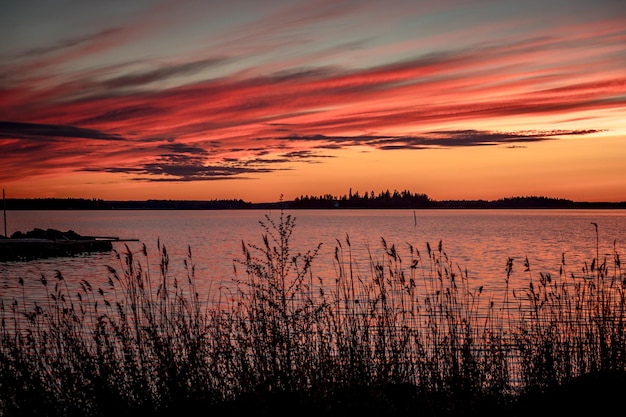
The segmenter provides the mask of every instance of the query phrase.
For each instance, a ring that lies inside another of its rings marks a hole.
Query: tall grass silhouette
[[[119,265],[108,267],[108,284],[94,288],[87,278],[70,286],[59,271],[51,279],[42,275],[40,281],[47,294],[45,301],[29,303],[26,296],[0,300],[0,415],[86,416],[125,415],[171,415],[186,411],[219,412],[250,409],[260,415],[291,407],[334,415],[365,411],[395,414],[423,411],[444,415],[468,415],[489,410],[512,410],[520,397],[548,392],[586,374],[626,371],[625,300],[626,281],[616,249],[611,260],[596,257],[576,271],[569,271],[563,256],[558,277],[534,270],[527,259],[522,263],[527,282],[522,288],[509,285],[516,266],[513,259],[503,260],[504,295],[496,298],[473,285],[467,272],[450,260],[441,242],[433,248],[428,242],[422,251],[410,244],[400,248],[381,239],[379,252],[370,252],[368,260],[355,260],[349,236],[337,240],[333,260],[335,277],[319,277],[312,272],[321,246],[295,253],[291,241],[296,219],[282,211],[277,221],[269,216],[260,222],[263,231],[260,244],[242,242],[242,257],[236,260],[233,284],[199,295],[191,247],[185,260],[186,276],[176,277],[169,273],[169,256],[165,246],[157,242],[159,262],[151,268],[147,247],[135,254],[127,247],[118,255]],[[355,265],[361,261],[369,265],[364,276]]]

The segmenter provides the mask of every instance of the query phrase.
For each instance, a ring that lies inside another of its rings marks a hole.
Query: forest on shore
[[[175,210],[218,210],[241,209],[626,209],[626,202],[579,202],[566,199],[541,196],[522,196],[502,198],[497,200],[434,200],[422,193],[413,193],[407,190],[401,191],[382,191],[377,194],[373,191],[361,193],[350,191],[347,195],[337,196],[329,194],[317,195],[302,195],[292,200],[282,200],[273,202],[255,203],[245,201],[241,199],[185,200],[152,199],[146,200],[112,200],[77,198],[7,198],[4,202],[5,210]]]

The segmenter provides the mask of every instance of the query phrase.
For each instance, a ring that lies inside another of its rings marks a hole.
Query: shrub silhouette
[[[596,257],[578,273],[567,272],[564,260],[558,277],[534,271],[527,260],[523,264],[528,281],[525,289],[511,288],[509,281],[516,265],[508,258],[504,276],[506,289],[501,302],[494,302],[481,287],[473,289],[467,272],[450,260],[441,243],[421,251],[410,244],[403,250],[381,239],[380,254],[368,256],[368,275],[357,274],[349,236],[337,241],[333,260],[335,277],[314,277],[313,269],[320,247],[296,253],[290,243],[296,219],[282,211],[277,221],[268,216],[260,223],[263,229],[261,244],[242,243],[242,254],[232,284],[202,296],[198,293],[191,247],[185,261],[186,277],[171,276],[168,251],[158,242],[158,273],[153,278],[146,246],[137,254],[126,247],[116,267],[108,266],[107,284],[96,288],[85,278],[74,292],[59,271],[53,278],[40,277],[48,298],[29,305],[21,278],[22,298],[0,300],[0,415],[171,415],[182,412],[227,413],[252,411],[261,415],[298,408],[298,413],[338,415],[359,414],[407,415],[422,412],[450,415],[522,414],[542,404],[547,410],[565,402],[579,405],[585,387],[597,388],[609,381],[605,403],[618,399],[617,389],[624,386],[626,365],[625,298],[626,282],[616,250],[612,262]]]

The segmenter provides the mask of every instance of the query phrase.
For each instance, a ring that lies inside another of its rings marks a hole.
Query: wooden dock
[[[113,242],[138,241],[138,239],[121,239],[117,237],[103,236],[81,236],[71,231],[65,233],[49,229],[45,232],[40,229],[35,229],[35,231],[24,234],[19,234],[10,238],[4,238],[0,239],[0,262],[13,261],[25,261],[43,258],[73,256],[84,253],[99,252],[107,252],[113,250]]]

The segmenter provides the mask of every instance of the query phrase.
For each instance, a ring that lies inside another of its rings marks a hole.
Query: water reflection
[[[596,234],[591,222],[598,223],[600,242],[600,258],[612,259],[613,250],[623,254],[626,236],[626,212],[622,210],[589,211],[585,210],[417,210],[415,218],[413,210],[360,210],[328,211],[304,210],[285,213],[297,217],[291,247],[293,254],[313,249],[321,242],[321,248],[313,268],[314,275],[330,282],[336,277],[336,266],[333,262],[335,246],[349,238],[354,273],[364,279],[371,278],[371,262],[383,262],[381,238],[394,245],[408,269],[410,260],[409,244],[425,254],[427,242],[435,247],[441,242],[450,259],[461,270],[467,270],[471,286],[496,293],[504,288],[506,262],[509,257],[514,259],[512,285],[525,286],[529,273],[524,271],[523,262],[527,257],[533,274],[541,272],[558,275],[564,253],[567,271],[576,273],[596,255]],[[115,243],[115,249],[120,252],[131,250],[152,274],[158,276],[159,246],[165,246],[169,255],[171,276],[185,277],[187,273],[184,263],[189,245],[192,250],[198,288],[205,295],[234,278],[234,260],[242,257],[241,242],[260,244],[264,230],[259,223],[267,215],[278,222],[279,212],[267,213],[256,210],[242,211],[66,211],[44,212],[9,212],[11,230],[26,231],[36,227],[75,231],[81,234],[138,238],[141,242]],[[0,262],[0,289],[3,299],[23,299],[30,302],[45,299],[46,293],[41,283],[41,275],[51,281],[59,270],[74,293],[84,278],[95,288],[106,287],[109,275],[107,265],[120,270],[122,265],[114,253],[97,253],[68,258],[45,259],[29,262]],[[144,243],[147,249],[147,259],[140,255]],[[238,275],[245,272],[239,267]]]

